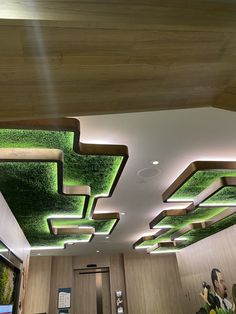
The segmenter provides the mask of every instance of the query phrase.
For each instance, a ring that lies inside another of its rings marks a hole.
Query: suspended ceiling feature
[[[236,66],[235,62],[236,50],[236,3],[231,0],[172,0],[164,1],[145,0],[118,1],[46,0],[9,0],[0,2],[0,104],[0,119],[28,119],[82,115],[101,114],[201,107],[217,107],[235,110],[236,96]]]
[[[98,199],[111,196],[122,172],[128,157],[127,147],[122,145],[109,145],[85,144],[80,142],[80,128],[79,121],[75,119],[57,119],[53,120],[44,120],[1,123],[0,128],[0,189],[32,246],[37,247],[45,246],[63,248],[66,243],[90,242],[95,234],[110,234],[119,220],[119,213],[94,213]]]
[[[235,224],[236,220],[236,162],[226,161],[197,161],[190,164],[165,192],[162,196],[164,202],[173,202],[178,204],[178,202],[190,202],[185,207],[161,211],[155,219],[150,224],[150,229],[159,229],[155,235],[139,239],[133,246],[136,249],[148,248],[148,252],[153,253],[157,253],[164,252],[172,247],[174,251],[185,247],[195,242]]]

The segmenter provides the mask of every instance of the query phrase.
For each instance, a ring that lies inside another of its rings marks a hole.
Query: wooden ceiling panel
[[[235,38],[236,26],[236,5],[231,1],[189,1],[183,0],[155,1],[132,0],[128,2],[115,0],[107,2],[85,1],[45,1],[11,0],[0,4],[0,115],[2,120],[53,116],[99,114],[171,109],[199,107],[206,106],[231,107],[236,103],[235,98],[236,42]]]

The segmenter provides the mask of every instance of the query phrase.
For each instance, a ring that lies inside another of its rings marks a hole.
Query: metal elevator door
[[[74,304],[75,308],[75,314],[111,314],[111,300],[110,287],[109,268],[94,268],[92,269],[84,269],[75,271],[75,295],[74,293],[75,300]]]

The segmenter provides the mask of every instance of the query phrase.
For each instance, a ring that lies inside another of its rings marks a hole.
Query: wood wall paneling
[[[124,256],[125,274],[129,314],[147,314],[151,313],[164,314],[182,314],[183,312],[182,308],[183,296],[181,283],[175,255],[171,254],[160,256],[155,256],[132,254],[125,254]]]
[[[24,314],[49,313],[50,290],[51,278],[51,267],[52,257],[43,256],[45,257],[31,257],[30,262],[29,278],[28,283],[28,287],[26,291],[25,302]]]
[[[56,116],[98,114],[212,106],[234,109],[235,95],[234,91],[236,44],[235,34],[236,30],[236,4],[229,0],[223,2],[218,0],[198,1],[177,0],[161,1],[150,1],[133,0],[128,3],[121,1],[94,2],[74,1],[39,1],[35,2],[24,0],[12,0],[0,2],[0,104],[0,115],[2,120]]]
[[[50,313],[57,313],[58,289],[59,288],[72,288],[73,286],[73,274],[72,261],[72,257],[70,256],[53,256],[52,259],[51,283],[50,298],[49,314]],[[73,305],[72,303],[71,313],[73,313]],[[72,298],[73,296],[73,290],[72,292]]]
[[[124,297],[125,306],[125,310],[127,310],[126,299],[126,291],[124,273],[123,256],[122,254],[110,255],[106,255],[98,254],[100,255],[90,256],[79,256],[73,257],[73,268],[76,269],[81,269],[86,268],[88,264],[96,264],[98,268],[99,267],[108,267],[110,271],[110,280],[111,296],[112,314],[116,314],[115,299],[115,291],[119,290],[123,291]]]
[[[74,274],[74,295],[75,293],[74,302],[74,313],[77,314],[85,314],[89,313],[93,314],[97,314],[97,308],[96,297],[97,299],[96,290],[96,274],[85,274],[81,275],[80,276],[79,271],[75,271]]]
[[[184,314],[195,313],[202,305],[202,300],[199,294],[202,290],[202,282],[205,281],[212,286],[211,279],[211,271],[214,267],[220,269],[225,280],[228,290],[229,298],[232,303],[231,294],[231,290],[232,286],[236,281],[235,269],[236,251],[236,244],[235,240],[236,234],[236,226],[233,226],[186,248],[177,254],[178,265],[185,298],[184,299]]]
[[[124,258],[123,254],[118,254],[120,255],[111,255],[110,258],[110,281],[111,289],[112,309],[112,314],[116,314],[115,296],[115,292],[117,291],[121,291],[123,292],[123,296],[125,313],[129,314],[128,313],[127,302],[127,294],[125,282]]]

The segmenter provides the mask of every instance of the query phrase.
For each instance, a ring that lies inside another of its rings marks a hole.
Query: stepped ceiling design
[[[94,213],[96,205],[99,198],[111,197],[128,158],[127,146],[119,145],[85,144],[80,142],[80,128],[79,121],[75,119],[53,119],[51,120],[23,121],[19,122],[1,122],[0,127],[0,167],[1,171],[0,182],[0,190],[23,230],[32,247],[56,247],[61,248],[79,242],[90,242],[97,233],[107,235],[112,232],[118,222],[120,217],[118,212],[107,213]]]
[[[157,253],[167,251],[177,251],[215,233],[235,224],[236,222],[236,162],[226,161],[197,161],[190,164],[184,171],[163,194],[162,197],[164,202],[170,202],[176,204],[176,209],[166,210],[161,211],[155,219],[150,224],[150,229],[157,229],[157,233],[153,235],[140,238],[133,246],[136,249],[146,249],[150,253]],[[178,207],[178,203],[186,202],[186,206],[182,208]]]

